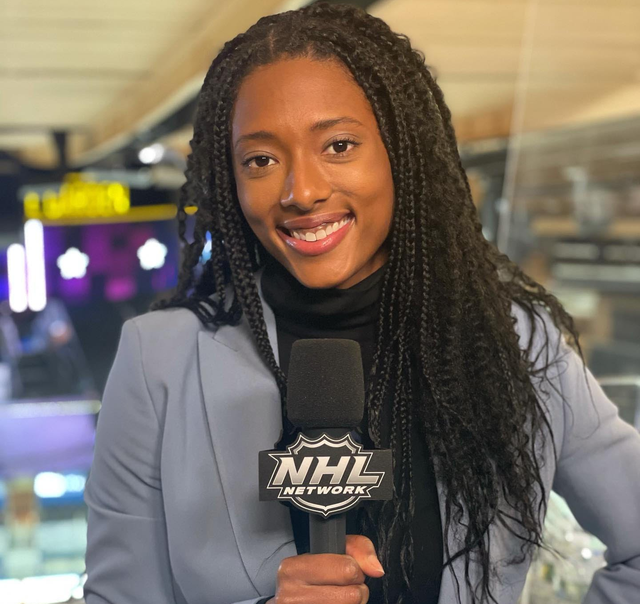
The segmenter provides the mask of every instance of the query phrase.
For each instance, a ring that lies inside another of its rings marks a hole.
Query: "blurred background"
[[[180,254],[175,220],[177,193],[182,181],[197,93],[209,64],[224,43],[264,15],[300,7],[306,2],[266,0],[0,0],[0,604],[52,604],[82,601],[86,523],[83,488],[91,461],[95,426],[102,392],[124,320],[146,311],[152,300],[175,285]],[[424,51],[448,102],[486,237],[556,295],[577,320],[588,365],[626,421],[640,428],[640,0],[367,0],[354,2],[409,36],[414,46]],[[580,602],[595,570],[604,564],[602,542],[581,530],[562,499],[553,494],[545,528],[547,539],[562,555],[540,554],[532,564],[521,604]]]

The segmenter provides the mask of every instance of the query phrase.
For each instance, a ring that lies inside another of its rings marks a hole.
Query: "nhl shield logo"
[[[294,443],[287,447],[287,451],[264,451],[260,453],[260,500],[290,501],[301,510],[326,517],[347,511],[365,499],[391,499],[391,456],[388,450],[365,450],[347,434],[340,438],[333,438],[325,434],[313,439],[300,433]]]

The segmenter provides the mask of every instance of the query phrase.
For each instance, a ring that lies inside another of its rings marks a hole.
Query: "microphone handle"
[[[315,514],[309,514],[309,521],[310,554],[327,553],[345,554],[346,548],[346,514],[337,514],[326,519],[319,515]]]
[[[314,554],[321,553],[330,553],[345,554],[346,548],[346,514],[337,514],[325,519],[322,515],[313,514],[309,514],[309,525],[310,553]],[[324,434],[334,438],[340,438],[350,430],[342,428],[316,429],[305,429],[304,434],[310,438],[316,438]]]

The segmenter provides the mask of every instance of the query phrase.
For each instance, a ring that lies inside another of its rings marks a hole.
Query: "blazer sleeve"
[[[147,389],[143,371],[140,341],[137,327],[132,319],[123,324],[117,352],[105,388],[97,425],[93,461],[85,489],[84,498],[88,508],[88,523],[86,561],[87,579],[84,587],[86,604],[175,604],[179,602],[172,584],[160,480],[160,435],[159,422]]]
[[[583,528],[600,539],[607,546],[604,556],[607,565],[595,572],[583,604],[631,604],[639,601],[640,595],[640,435],[637,430],[619,417],[618,408],[605,394],[589,369],[585,368],[578,354],[560,338],[560,346],[562,353],[559,365],[560,387],[567,404],[563,404],[564,422],[562,441],[553,489],[566,500],[576,519]]]
[[[124,322],[115,359],[106,384],[97,425],[93,462],[85,488],[84,498],[88,508],[88,521],[86,562],[87,578],[84,588],[86,604],[189,604],[174,579],[171,569],[162,495],[160,468],[161,428],[160,416],[149,393],[144,370],[140,333],[135,318]],[[216,600],[216,593],[211,593],[211,604],[235,604]],[[262,598],[253,598],[237,604],[257,604]]]

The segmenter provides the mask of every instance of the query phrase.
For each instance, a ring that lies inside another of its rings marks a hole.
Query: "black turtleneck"
[[[313,289],[305,287],[279,263],[272,260],[265,267],[261,281],[263,297],[275,314],[280,366],[287,376],[292,343],[300,338],[342,338],[356,340],[361,345],[364,373],[366,377],[371,367],[374,349],[379,297],[382,287],[383,267],[350,288]],[[414,570],[411,585],[415,604],[438,604],[443,554],[442,531],[437,490],[431,458],[426,444],[415,428],[412,436],[415,512],[412,528],[415,555]],[[308,515],[290,505],[293,530],[298,554],[309,553]],[[380,579],[367,579],[370,590],[370,604],[383,604]],[[347,513],[347,534],[358,533],[357,509]],[[358,433],[365,447],[372,447],[367,428],[367,409]],[[382,420],[383,440],[390,426],[391,399],[383,410]],[[392,588],[389,597],[392,602],[399,586],[399,578],[391,577]],[[396,458],[399,451],[393,451]]]

